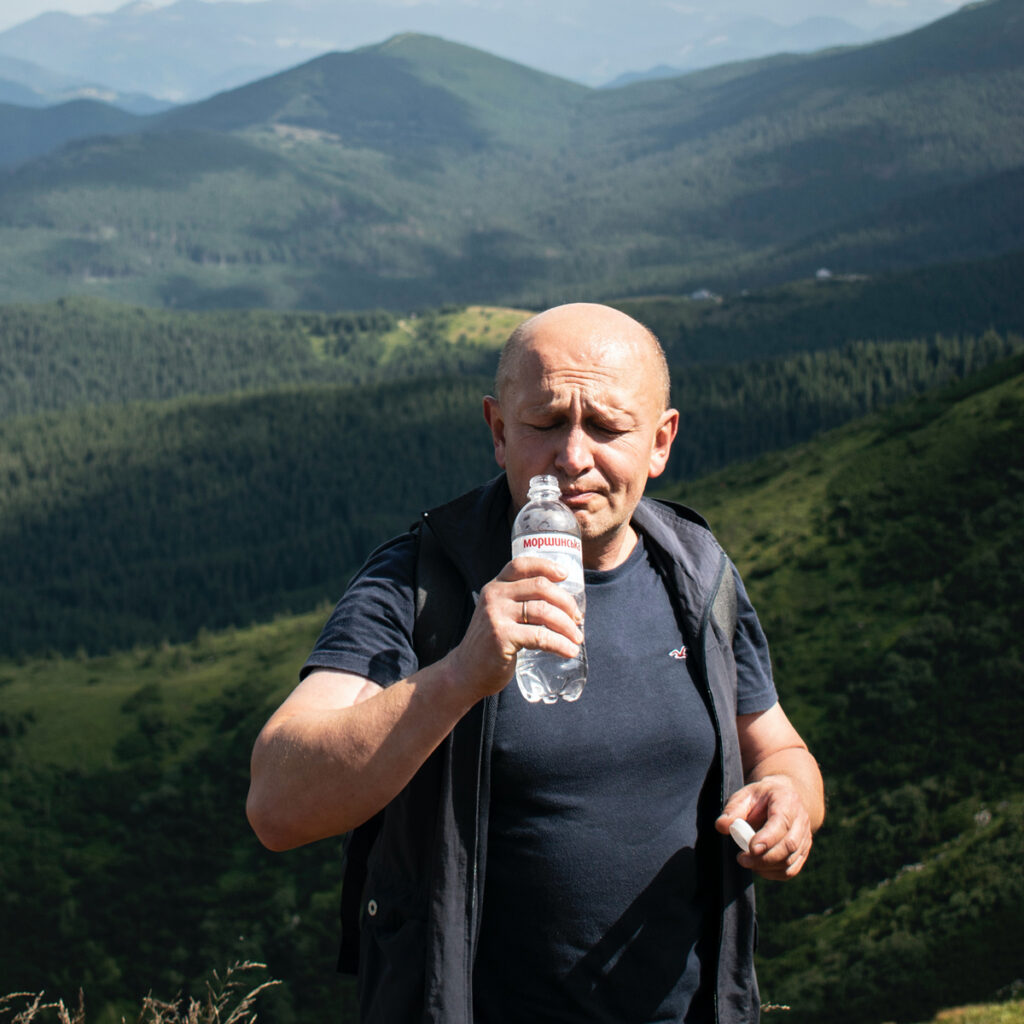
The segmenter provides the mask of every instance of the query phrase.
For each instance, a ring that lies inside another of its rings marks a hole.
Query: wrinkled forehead
[[[525,321],[513,333],[503,350],[496,379],[497,395],[508,400],[512,391],[548,386],[553,382],[587,384],[593,389],[611,388],[652,396],[659,410],[668,406],[668,369],[659,343],[648,329],[619,310],[595,304],[578,303],[552,308]]]
[[[575,352],[556,353],[541,347],[526,347],[520,356],[517,378],[520,391],[552,397],[569,393],[581,393],[597,401],[611,401],[614,395],[628,389],[633,378],[638,377],[635,364],[624,363],[609,357],[615,354],[611,351],[603,351],[599,348],[581,348]]]
[[[653,382],[649,356],[644,346],[633,339],[598,336],[584,337],[560,336],[553,338],[544,334],[523,340],[511,371],[509,383],[521,401],[562,404],[575,400],[607,408],[645,404],[648,398],[656,400],[657,389]]]

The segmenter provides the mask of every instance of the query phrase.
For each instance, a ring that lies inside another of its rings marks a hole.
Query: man
[[[503,477],[425,516],[424,523],[457,573],[465,603],[452,602],[453,646],[438,662],[420,666],[414,648],[416,534],[396,539],[374,553],[333,613],[296,689],[270,719],[254,746],[248,813],[264,844],[280,850],[350,831],[386,809],[361,897],[360,992],[363,1020],[461,1022],[749,1022],[758,1018],[751,872],[781,880],[800,872],[825,811],[818,767],[776,700],[764,638],[738,577],[700,518],[680,507],[641,499],[646,482],[664,470],[680,417],[668,404],[668,372],[657,340],[642,325],[606,306],[575,304],[551,309],[522,324],[505,345],[495,391],[483,406]],[[561,570],[541,558],[508,559],[510,519],[525,501],[529,479],[554,473],[581,527],[587,588],[588,682],[578,703],[528,704],[511,685],[518,650],[535,647],[571,657],[584,637],[574,601],[557,586]],[[755,827],[749,853],[738,853],[727,832],[738,817]]]

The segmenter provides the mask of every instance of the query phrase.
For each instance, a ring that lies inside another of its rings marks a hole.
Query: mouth
[[[569,507],[573,509],[584,508],[597,496],[597,492],[588,490],[568,490],[562,492],[561,499]]]

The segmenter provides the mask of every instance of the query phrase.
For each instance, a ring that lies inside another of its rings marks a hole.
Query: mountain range
[[[206,100],[142,118],[86,101],[73,108],[0,107],[0,161],[10,168],[0,182],[0,299],[45,299],[82,291],[152,305],[188,307],[413,308],[469,300],[535,306],[562,298],[751,287],[815,273],[862,273],[995,255],[1024,247],[1021,179],[1024,158],[1024,8],[1019,0],[986,0],[906,35],[860,47],[805,56],[780,56],[611,89],[594,89],[434,37],[410,34],[346,53],[333,53]]]
[[[772,21],[750,3],[726,4],[712,11],[652,0],[640,0],[627,6],[607,0],[561,0],[555,7],[528,2],[475,4],[449,0],[422,3],[381,0],[266,0],[247,4],[180,0],[169,4],[135,0],[111,12],[79,16],[52,11],[0,32],[0,54],[18,57],[122,93],[145,93],[170,102],[191,102],[282,70],[332,50],[349,50],[407,31],[441,36],[589,85],[600,85],[625,73],[665,64],[682,71],[783,51],[803,52],[829,46],[860,43],[914,27],[948,12],[948,5],[932,0],[916,0],[913,9],[905,2],[896,21],[868,3],[847,0],[826,19],[797,1],[775,5]]]

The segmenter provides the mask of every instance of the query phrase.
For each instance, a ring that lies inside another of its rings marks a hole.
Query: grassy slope
[[[0,663],[0,691],[3,695],[3,713],[10,720],[32,718],[32,722],[19,745],[17,757],[32,765],[95,772],[115,762],[117,743],[131,732],[139,700],[129,701],[134,695],[159,689],[166,695],[165,718],[167,729],[184,732],[193,723],[194,710],[242,679],[261,691],[268,709],[290,690],[330,608],[324,606],[301,616],[282,616],[269,623],[223,632],[201,632],[191,644],[143,646],[97,658],[50,658]],[[192,748],[186,736],[180,756],[187,756]],[[192,743],[202,742],[202,735],[191,736]],[[82,721],[91,723],[85,731]]]
[[[1017,867],[1024,840],[1024,790],[979,810],[963,822],[962,831],[953,839],[920,852],[919,859],[825,914],[809,916],[778,929],[773,941],[778,952],[759,966],[764,991],[772,1000],[790,1005],[793,1022],[894,1020],[913,1021],[944,1007],[1014,989],[1022,948],[1017,928],[1024,905],[1024,882]]]
[[[248,753],[258,728],[291,686],[328,610],[222,634],[201,634],[190,644],[133,650],[97,660],[56,659],[0,665],[0,811],[6,824],[0,871],[5,893],[0,905],[5,934],[19,934],[17,956],[9,949],[0,963],[0,991],[45,991],[72,1004],[83,987],[90,1024],[114,1024],[131,1018],[147,991],[169,997],[183,989],[199,995],[209,972],[243,960],[263,961],[284,984],[262,1000],[260,1018],[290,1024],[318,1019],[325,1006],[334,1006],[344,1022],[347,988],[333,972],[338,871],[337,845],[327,842],[282,859],[259,848],[243,817]]]
[[[965,518],[1005,486],[1018,487],[1023,454],[1016,446],[1024,381],[1012,372],[1019,359],[989,369],[937,397],[930,395],[839,429],[808,443],[743,464],[663,492],[700,509],[743,572],[755,601],[765,607],[780,606],[779,618],[791,615],[804,627],[823,630],[826,620],[815,621],[819,612],[837,613],[838,621],[850,621],[866,599],[861,583],[880,536],[895,524],[874,524],[880,532],[852,537],[835,526],[837,518],[846,518],[848,503],[867,497],[861,516],[885,494],[909,507],[926,496],[932,500],[954,479],[959,486],[946,496],[946,503],[962,501]],[[898,604],[889,603],[885,575],[870,577],[881,594],[869,594],[878,614],[857,627],[872,630],[863,646],[891,643],[909,624]],[[776,653],[797,679],[819,679],[828,664],[824,651],[835,639],[826,633],[811,642],[788,643]],[[916,579],[907,594],[911,609],[917,606]],[[970,537],[971,545],[991,543],[983,535]],[[969,492],[974,477],[981,490],[980,496]],[[935,506],[920,508],[925,517]],[[982,478],[991,467],[994,479]],[[933,568],[948,565],[940,559]]]
[[[1024,952],[1016,924],[1024,910],[1024,889],[1015,865],[1023,845],[1024,766],[1014,723],[1019,723],[1024,613],[1020,551],[1024,541],[1024,458],[1018,441],[1024,424],[1024,365],[1018,360],[955,390],[840,429],[809,444],[680,488],[675,494],[702,510],[740,566],[771,641],[777,678],[787,709],[820,757],[830,796],[830,821],[819,839],[817,859],[803,878],[789,888],[762,886],[762,976],[769,999],[792,1006],[792,1021],[914,1020],[942,1006],[991,994],[1013,982]]]
[[[1020,1024],[1024,1019],[1024,1001],[1019,999],[997,1004],[964,1006],[940,1012],[935,1018],[935,1024]]]

